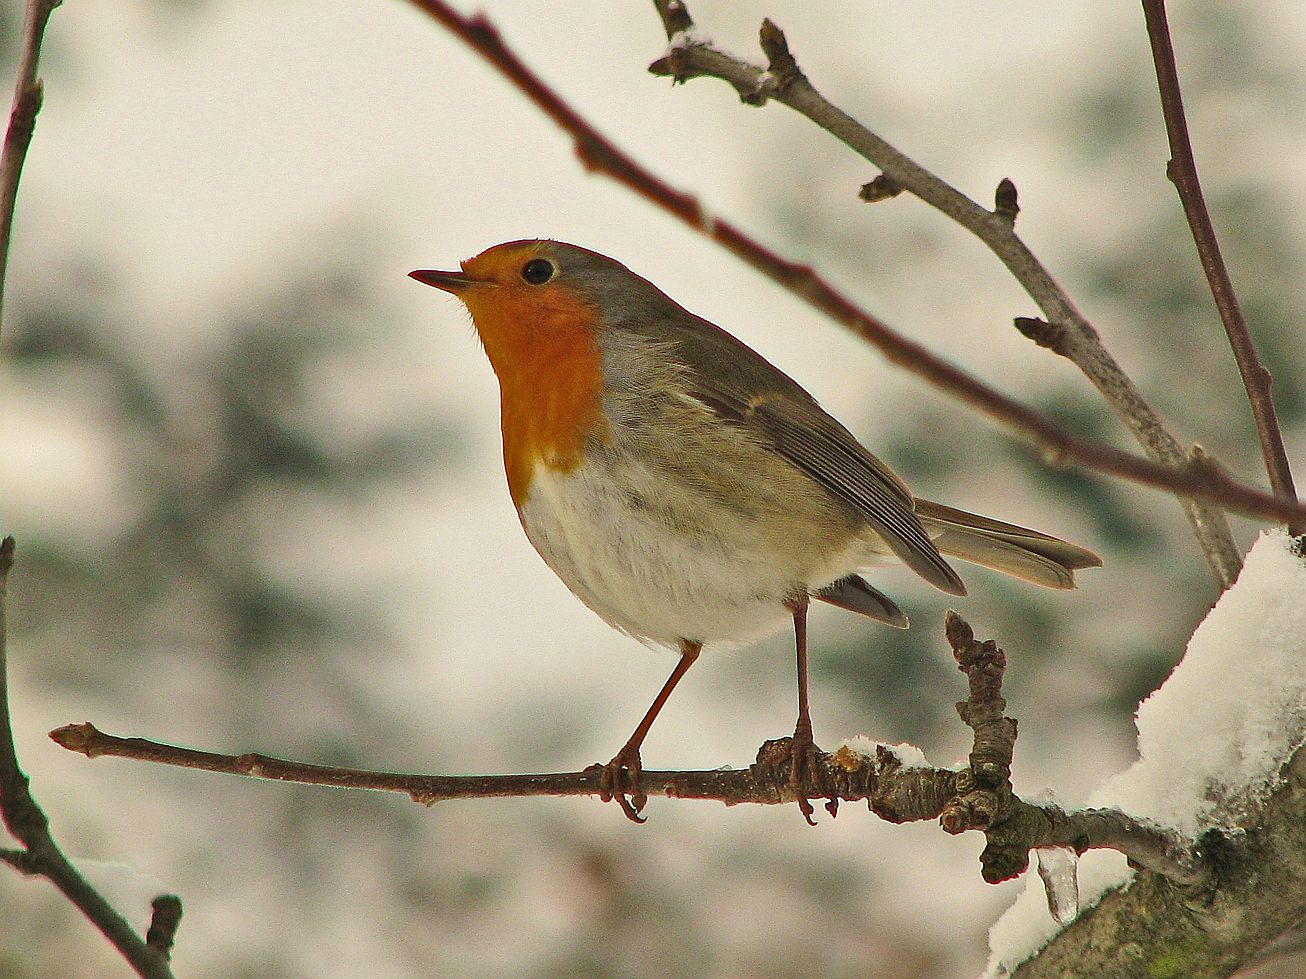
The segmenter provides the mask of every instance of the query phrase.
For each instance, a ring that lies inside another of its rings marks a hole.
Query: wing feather
[[[687,381],[690,395],[730,423],[744,427],[833,496],[860,515],[902,561],[941,590],[956,595],[966,594],[964,585],[933,544],[915,511],[914,500],[904,483],[890,469],[867,450],[803,388],[739,340],[705,320],[685,314],[697,322],[691,327],[669,317],[659,324],[659,338],[675,343],[688,370]]]

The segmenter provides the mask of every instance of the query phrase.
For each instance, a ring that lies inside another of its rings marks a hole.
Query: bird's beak
[[[483,283],[469,277],[465,272],[460,271],[416,270],[409,273],[410,277],[422,283],[455,295],[459,294],[469,288]]]
[[[456,271],[416,270],[409,273],[410,277],[420,282],[457,296],[471,289],[497,287],[498,283],[489,279],[479,279],[470,275],[464,270]]]

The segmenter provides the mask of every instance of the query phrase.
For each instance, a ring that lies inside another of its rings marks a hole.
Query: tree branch
[[[42,84],[37,75],[41,45],[47,21],[52,11],[62,0],[28,0],[23,27],[23,40],[9,122],[0,156],[0,323],[2,319],[5,280],[17,191],[21,173],[43,97]]]
[[[1245,386],[1259,436],[1267,473],[1274,492],[1287,499],[1296,499],[1296,491],[1271,392],[1272,377],[1259,358],[1225,264],[1199,180],[1187,126],[1173,46],[1167,20],[1164,0],[1142,0],[1171,154],[1167,174],[1178,192],[1205,275]],[[1299,521],[1289,524],[1289,533],[1300,535],[1306,525]]]
[[[982,383],[884,325],[834,289],[809,267],[787,260],[757,243],[731,224],[710,215],[696,197],[674,189],[607,140],[540,79],[504,43],[493,25],[483,16],[464,17],[439,0],[410,0],[479,54],[572,137],[583,165],[622,183],[702,233],[879,349],[890,361],[997,420],[1042,449],[1049,463],[1077,462],[1085,467],[1184,496],[1210,501],[1247,514],[1275,520],[1306,519],[1306,508],[1237,483],[1223,474],[1181,459],[1171,468],[1104,445],[1085,441],[1067,433],[1035,412]]]
[[[1024,872],[1031,848],[1057,846],[1085,850],[1105,846],[1123,852],[1140,865],[1184,883],[1203,879],[1206,869],[1185,841],[1163,830],[1113,810],[1074,812],[1023,802],[1010,791],[1010,760],[1015,738],[1015,722],[1003,716],[1000,689],[1006,659],[995,644],[975,642],[968,625],[954,613],[948,613],[947,633],[960,667],[971,680],[971,696],[957,707],[976,732],[970,767],[960,771],[906,766],[892,750],[880,744],[872,755],[842,747],[832,755],[820,751],[797,790],[789,781],[790,738],[765,742],[750,768],[701,771],[642,771],[642,787],[648,796],[719,801],[724,804],[788,805],[800,798],[828,798],[832,815],[840,803],[864,801],[878,817],[893,823],[938,819],[949,834],[980,829],[990,840],[982,859],[985,880],[997,882]],[[103,733],[89,723],[62,726],[49,735],[57,744],[91,758],[113,756],[233,775],[317,785],[402,793],[426,807],[447,800],[535,796],[600,796],[603,766],[567,773],[453,776],[393,773],[308,764],[259,754],[227,755]]]
[[[1299,749],[1284,769],[1276,789],[1250,822],[1231,838],[1210,832],[1199,843],[1211,876],[1196,885],[1155,874],[1138,874],[1129,886],[1113,892],[1059,934],[1042,951],[1015,970],[1013,979],[1058,979],[1071,975],[1111,976],[1115,979],[1147,979],[1160,975],[1199,979],[1225,979],[1259,960],[1278,937],[1306,921],[1306,751]]]
[[[1015,877],[1027,870],[1031,849],[1059,846],[1081,853],[1092,848],[1114,848],[1129,855],[1136,863],[1176,881],[1192,884],[1205,878],[1207,871],[1186,841],[1169,832],[1115,810],[1090,810],[1067,812],[1053,805],[1033,805],[1022,800],[1012,792],[1011,769],[1017,733],[1017,721],[1005,715],[1006,702],[1001,693],[1006,666],[1005,652],[992,641],[976,641],[970,626],[956,612],[948,611],[944,629],[958,667],[968,678],[969,697],[956,705],[960,717],[975,733],[968,767],[956,773],[956,791],[940,814],[941,827],[953,835],[972,828],[985,831],[987,843],[981,857],[984,880],[995,883]]]
[[[99,929],[140,976],[155,979],[171,977],[166,951],[150,947],[115,909],[86,881],[60,850],[49,831],[48,820],[31,793],[29,780],[21,769],[16,752],[9,706],[7,676],[6,602],[8,575],[13,564],[15,544],[12,536],[0,541],[0,819],[23,849],[0,851],[0,860],[23,874],[46,877]],[[42,85],[37,76],[41,47],[48,18],[60,0],[28,0],[22,32],[22,43],[10,119],[0,156],[0,312],[3,306],[3,292],[17,191],[22,169],[42,100]]]
[[[1002,262],[1041,309],[1057,337],[1057,344],[1041,343],[1078,365],[1151,458],[1171,470],[1183,471],[1189,464],[1188,454],[1162,422],[1136,386],[1102,344],[1098,333],[1015,232],[1016,192],[1009,179],[999,185],[995,208],[989,211],[922,166],[825,99],[799,69],[780,30],[768,19],[761,24],[760,39],[769,67],[765,70],[684,33],[694,25],[682,2],[673,27],[664,11],[668,0],[655,0],[671,45],[667,55],[651,64],[649,71],[681,81],[696,77],[716,77],[733,86],[746,104],[761,105],[771,98],[792,108],[883,171],[882,178],[863,187],[863,200],[883,200],[906,190],[977,236]],[[1196,500],[1228,505],[1229,499],[1172,488],[1178,495],[1213,574],[1223,589],[1231,585],[1242,565],[1224,514]],[[983,404],[966,396],[968,402],[1027,435],[1043,438],[1008,416],[1009,405]],[[1070,458],[1120,476],[1124,472],[1068,451]],[[891,359],[955,394],[946,383],[889,355]]]
[[[0,544],[0,816],[9,832],[24,849],[0,851],[0,859],[26,875],[45,877],[69,899],[110,941],[139,976],[149,979],[169,979],[172,975],[165,953],[149,946],[120,914],[87,882],[66,857],[53,839],[46,816],[30,792],[28,779],[20,768],[14,743],[8,704],[5,606],[8,574],[13,563],[14,539],[7,536]]]

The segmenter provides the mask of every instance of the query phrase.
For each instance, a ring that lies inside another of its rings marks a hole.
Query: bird
[[[601,253],[561,241],[534,239],[500,243],[463,262],[457,271],[414,270],[411,278],[455,296],[465,306],[499,385],[503,458],[510,495],[526,537],[569,590],[608,624],[635,638],[680,652],[675,667],[627,742],[601,770],[601,799],[616,800],[627,817],[642,823],[641,747],[661,709],[706,645],[748,643],[793,624],[798,672],[798,718],[790,747],[790,786],[809,825],[814,811],[800,788],[816,752],[809,706],[807,612],[814,599],[902,629],[910,623],[898,605],[861,575],[883,564],[903,564],[944,593],[964,596],[966,588],[947,556],[1054,589],[1074,587],[1074,571],[1102,564],[1096,553],[1052,536],[913,496],[906,484],[795,381],[729,332],[685,309],[648,280]]]

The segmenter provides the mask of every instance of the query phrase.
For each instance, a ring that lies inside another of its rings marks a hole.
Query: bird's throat
[[[601,356],[594,341],[593,310],[580,304],[551,304],[542,310],[539,304],[517,310],[500,295],[493,309],[471,309],[476,327],[500,384],[503,443],[505,468],[511,496],[518,510],[524,505],[536,467],[541,464],[560,472],[573,472],[582,462],[587,439],[603,432]]]

